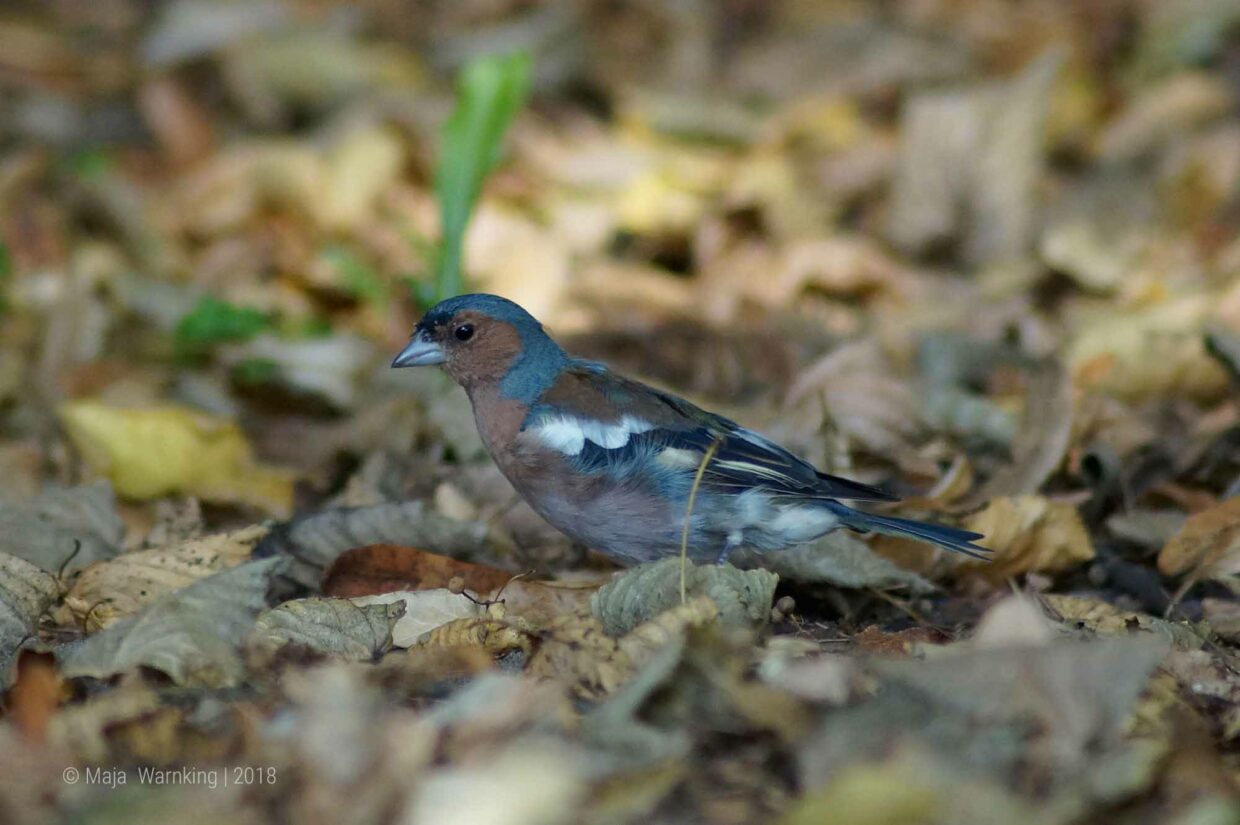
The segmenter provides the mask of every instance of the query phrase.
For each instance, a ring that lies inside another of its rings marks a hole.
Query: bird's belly
[[[534,510],[559,530],[588,546],[627,563],[640,563],[663,557],[679,545],[682,522],[673,515],[668,502],[637,485],[597,482],[570,486],[525,496]]]

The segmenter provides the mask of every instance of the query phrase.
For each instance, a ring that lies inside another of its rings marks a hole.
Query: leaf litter
[[[807,3],[656,4],[464,2],[445,4],[181,1],[158,9],[118,0],[104,14],[75,2],[0,9],[0,519],[0,815],[7,822],[155,821],[424,823],[691,822],[1225,823],[1240,815],[1237,533],[1240,140],[1231,80],[1237,15],[1226,1],[1163,4]],[[777,555],[738,550],[721,566],[682,567],[676,558],[626,571],[546,528],[486,457],[464,395],[440,375],[385,368],[430,297],[462,286],[519,299],[577,354],[613,364],[773,436],[822,468],[902,495],[892,511],[984,533],[996,560],[985,565],[891,538],[838,533]],[[257,781],[225,788],[139,781],[147,769],[237,770]],[[67,783],[65,768],[109,770],[128,784]]]

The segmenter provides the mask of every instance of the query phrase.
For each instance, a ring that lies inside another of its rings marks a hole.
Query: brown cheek
[[[500,380],[508,371],[520,348],[519,334],[509,324],[500,324],[488,330],[486,335],[471,344],[458,345],[457,353],[448,359],[445,370],[461,383],[479,383]]]

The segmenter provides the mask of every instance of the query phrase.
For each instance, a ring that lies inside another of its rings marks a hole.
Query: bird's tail
[[[973,543],[979,539],[985,538],[983,534],[914,520],[872,514],[851,508],[837,502],[830,502],[829,507],[837,515],[844,526],[859,532],[873,532],[887,535],[907,537],[934,544],[979,560],[989,561],[992,550]]]

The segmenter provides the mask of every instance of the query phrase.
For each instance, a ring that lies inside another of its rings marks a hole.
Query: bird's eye
[[[454,331],[455,338],[460,341],[468,341],[473,335],[475,330],[473,324],[463,324],[456,327]]]

